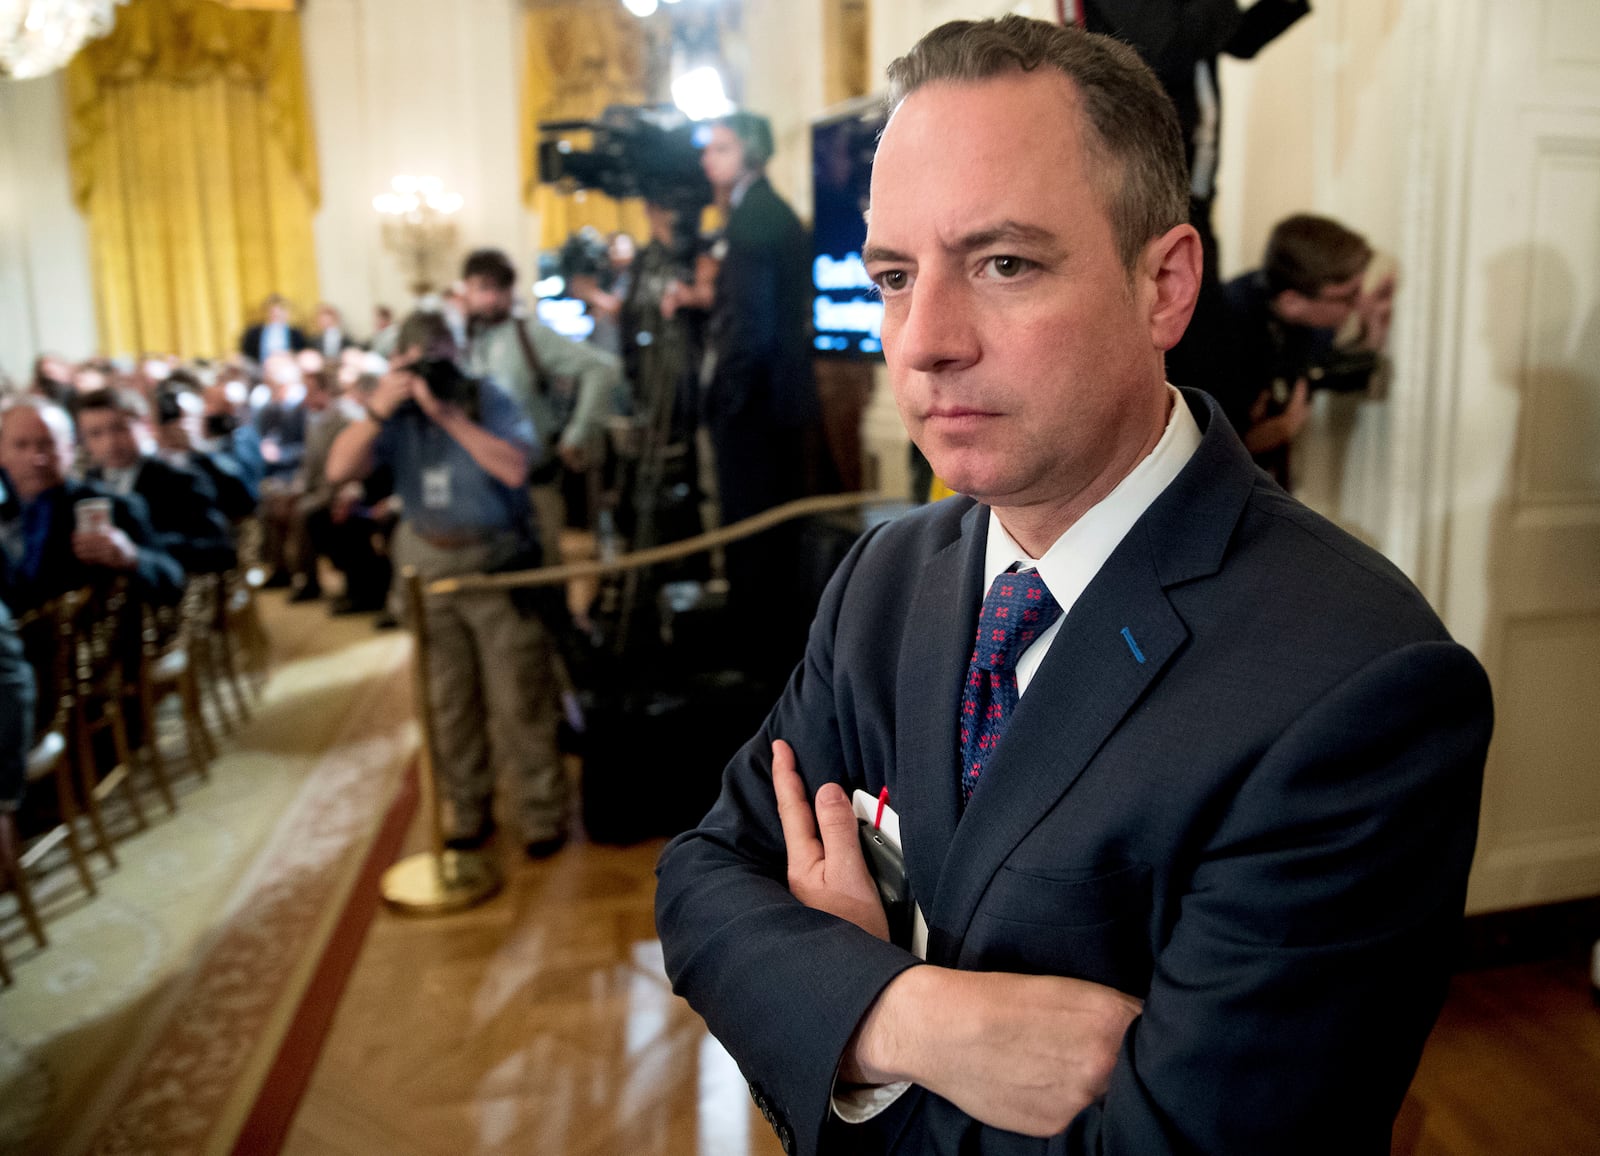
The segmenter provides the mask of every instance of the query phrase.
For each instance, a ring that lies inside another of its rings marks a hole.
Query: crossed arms
[[[1217,787],[1216,813],[1194,821],[1205,842],[1151,865],[1158,874],[1155,913],[1135,912],[1152,931],[1153,976],[1146,991],[1124,992],[1060,975],[1021,975],[926,964],[886,940],[855,845],[854,819],[838,784],[876,790],[894,753],[876,717],[894,702],[863,670],[861,653],[835,664],[842,601],[860,550],[841,566],[819,612],[805,660],[762,731],[729,766],[722,796],[700,827],[667,847],[659,867],[658,922],[674,987],[701,1013],[759,1092],[783,1113],[799,1152],[815,1152],[844,1126],[829,1117],[836,1079],[873,1084],[909,1080],[904,1151],[936,1132],[953,1151],[1015,1151],[1019,1133],[1046,1138],[1047,1153],[1348,1153],[1386,1150],[1389,1129],[1441,1000],[1451,933],[1460,914],[1489,722],[1487,684],[1469,654],[1442,639],[1386,651],[1323,693],[1275,736],[1244,777]],[[1039,935],[1096,935],[1095,929],[1037,928]],[[959,943],[934,957],[954,964]]]

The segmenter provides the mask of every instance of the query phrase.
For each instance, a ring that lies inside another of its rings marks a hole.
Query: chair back
[[[52,732],[65,733],[75,700],[78,677],[76,635],[92,594],[86,588],[68,592],[44,603],[20,617],[17,626],[27,659],[34,672],[37,694],[34,734],[39,737]]]

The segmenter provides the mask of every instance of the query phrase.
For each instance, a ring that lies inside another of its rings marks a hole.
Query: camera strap
[[[527,364],[533,375],[535,390],[542,396],[548,397],[550,392],[547,377],[535,347],[527,331],[524,318],[514,315],[513,321],[520,346]]]
[[[548,403],[553,417],[554,429],[544,432],[543,436],[552,443],[558,439],[570,420],[576,405],[574,391],[566,379],[557,380],[553,389],[551,377],[546,372],[522,317],[513,317],[516,333],[526,362],[534,378],[534,391]]]

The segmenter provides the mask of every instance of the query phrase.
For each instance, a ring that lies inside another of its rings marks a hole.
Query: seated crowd
[[[354,397],[374,387],[383,361],[335,334],[322,343],[270,350],[261,362],[241,354],[223,363],[150,357],[135,365],[98,360],[74,364],[50,355],[39,357],[29,382],[0,382],[0,720],[0,885],[17,874],[22,841],[71,815],[72,801],[25,794],[61,699],[51,663],[64,604],[90,604],[119,624],[109,632],[127,701],[117,707],[117,741],[97,730],[81,745],[69,736],[70,757],[90,761],[79,795],[136,755],[152,757],[154,723],[138,702],[139,664],[175,638],[205,590],[208,628],[224,622],[223,601],[249,597],[249,585],[292,586],[296,601],[320,597],[319,558],[344,575],[343,591],[330,607],[335,614],[384,610],[390,582],[387,542],[397,506],[382,477],[335,487],[326,474],[327,453],[340,430],[364,410]],[[324,308],[318,316],[336,325],[337,312]],[[156,782],[171,801],[163,769]]]

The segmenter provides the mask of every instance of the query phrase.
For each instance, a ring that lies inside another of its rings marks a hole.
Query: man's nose
[[[919,275],[913,285],[894,339],[894,349],[904,366],[920,372],[944,372],[966,368],[980,359],[981,347],[964,284],[957,275],[931,271]]]

